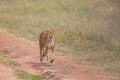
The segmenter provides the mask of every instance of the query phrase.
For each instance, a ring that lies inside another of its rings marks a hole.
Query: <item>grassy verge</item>
[[[0,63],[6,65],[4,66],[10,67],[13,71],[13,75],[14,73],[17,77],[18,78],[24,80],[43,80],[43,78],[38,75],[35,75],[28,73],[27,72],[22,70],[16,69],[17,68],[21,65],[16,62],[10,59],[9,54],[8,56],[9,52],[5,51],[0,51],[0,59],[1,57]]]
[[[7,51],[0,51],[0,59],[1,57],[0,63],[5,65],[6,66],[11,68],[15,68],[16,67],[21,65],[16,62],[10,59],[10,58]]]
[[[38,45],[38,41],[39,33],[44,30],[49,29],[54,29],[56,32],[56,38],[57,50],[67,53],[72,53],[74,59],[76,59],[81,62],[81,61],[85,61],[96,64],[99,64],[100,68],[100,70],[108,71],[109,73],[116,74],[120,74],[120,53],[119,55],[120,49],[120,21],[120,5],[120,1],[118,0],[83,0],[54,0],[50,1],[48,0],[42,1],[44,0],[34,0],[36,1],[30,0],[1,0],[0,7],[0,32],[7,32],[11,34],[15,34],[15,36],[22,38],[24,38],[29,41],[33,42]]]
[[[20,79],[27,80],[43,80],[43,78],[38,75],[33,75],[22,70],[15,70],[15,72],[16,76]]]

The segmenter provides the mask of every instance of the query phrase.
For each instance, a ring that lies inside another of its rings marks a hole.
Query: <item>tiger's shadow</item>
[[[42,68],[48,67],[50,66],[46,64],[48,63],[35,62],[36,61],[31,61],[26,63],[30,64],[33,68],[42,70]]]

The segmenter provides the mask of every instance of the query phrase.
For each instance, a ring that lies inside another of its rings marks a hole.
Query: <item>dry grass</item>
[[[58,47],[57,45],[57,50],[62,51],[66,53],[74,53],[74,58],[81,61],[88,61],[91,63],[99,64],[102,66],[101,69],[118,74],[120,73],[120,53],[119,55],[120,49],[120,14],[120,10],[119,12],[120,6],[120,1],[118,0],[68,0],[17,0],[0,0],[0,30],[1,32],[5,31],[9,33],[14,34],[18,37],[24,38],[37,44],[38,44],[38,37],[40,32],[47,29],[54,29],[56,32],[56,40]]]

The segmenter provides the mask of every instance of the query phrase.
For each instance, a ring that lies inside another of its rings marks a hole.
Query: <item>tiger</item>
[[[50,57],[50,56],[54,54],[55,46],[54,33],[56,32],[53,30],[48,30],[41,32],[39,37],[39,41],[40,53],[40,62],[43,63],[43,61],[47,60],[47,65],[49,65],[54,62],[54,59]],[[45,60],[45,58],[46,58],[46,59]]]

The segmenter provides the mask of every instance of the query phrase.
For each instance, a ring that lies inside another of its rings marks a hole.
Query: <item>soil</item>
[[[101,74],[96,70],[95,71],[94,67],[88,64],[83,64],[77,63],[74,61],[73,61],[66,56],[63,55],[58,52],[55,53],[55,59],[54,63],[50,66],[45,65],[47,64],[40,63],[39,58],[39,46],[37,46],[26,41],[26,40],[14,37],[14,36],[7,35],[2,33],[0,33],[0,50],[5,50],[9,52],[10,54],[11,59],[12,59],[20,64],[21,64],[21,68],[29,73],[37,75],[39,75],[43,76],[45,80],[111,80],[110,76],[109,75]],[[0,74],[2,74],[1,72]]]

